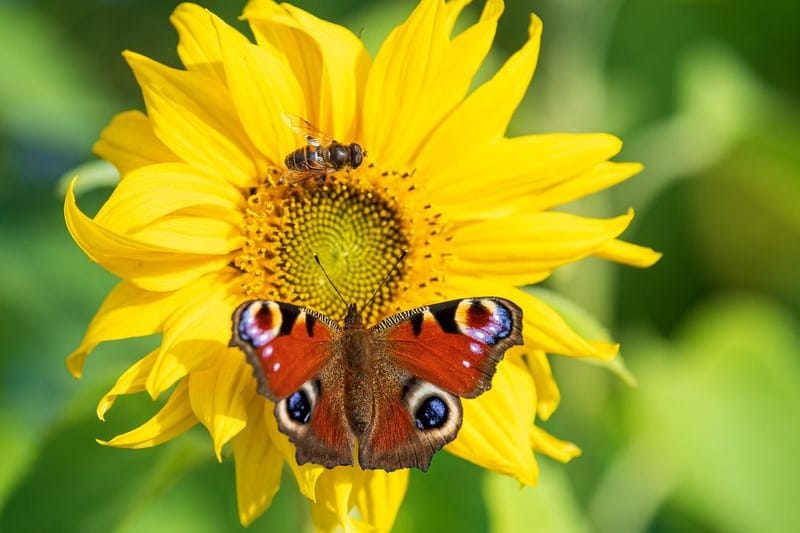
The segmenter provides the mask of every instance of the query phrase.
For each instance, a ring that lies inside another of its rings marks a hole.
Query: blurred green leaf
[[[526,287],[524,290],[548,304],[563,318],[568,325],[584,338],[592,340],[610,341],[610,335],[608,331],[597,319],[574,302],[554,292],[542,287],[536,286],[534,287]],[[628,369],[623,358],[620,353],[610,361],[601,361],[589,358],[580,358],[580,360],[594,365],[602,366],[607,369],[629,386],[636,386],[637,382],[635,377]]]
[[[104,122],[120,106],[98,80],[101,75],[87,68],[82,50],[71,42],[56,20],[51,19],[46,10],[36,10],[24,4],[0,5],[0,34],[4,36],[4,42],[14,45],[0,47],[0,104],[0,127],[12,132],[14,136],[28,139],[37,143],[68,148],[80,152],[86,151]]]
[[[0,529],[7,531],[53,531],[62,530],[103,533],[112,531],[140,506],[154,498],[166,487],[210,455],[210,445],[185,436],[179,441],[148,450],[122,450],[100,446],[91,438],[96,432],[92,411],[82,418],[65,420],[54,426],[36,452],[36,459],[5,503],[0,518]]]
[[[663,429],[680,431],[685,444],[686,486],[679,494],[680,504],[712,519],[727,531],[789,531],[797,525],[800,514],[796,507],[797,472],[787,466],[800,448],[800,420],[796,415],[800,399],[800,324],[781,306],[766,299],[732,296],[709,303],[690,321],[684,334],[687,372],[681,380],[686,389]],[[665,376],[656,392],[661,407],[663,399],[671,402],[675,395],[674,385],[665,383]]]
[[[281,532],[294,533],[304,531],[311,531],[309,507],[306,499],[300,495],[291,472],[287,468],[284,473],[281,488],[267,511],[245,530],[239,523],[236,504],[236,494],[234,464],[230,457],[219,465],[210,455],[199,462],[198,468],[189,472],[177,482],[168,486],[154,498],[149,500],[116,529],[114,533],[147,533],[155,531],[185,531],[200,532],[239,531],[276,533]]]
[[[484,479],[483,490],[489,510],[490,530],[499,533],[524,533],[532,531],[539,533],[579,533],[592,531],[573,492],[568,479],[561,465],[553,466],[545,460],[540,462],[540,480],[536,487],[521,487],[518,482],[508,477],[497,474],[487,474]]]
[[[711,41],[685,48],[679,61],[676,79],[676,110],[670,117],[653,123],[626,139],[625,157],[644,162],[646,168],[642,176],[625,184],[617,193],[617,205],[624,207],[646,203],[669,183],[675,180],[700,176],[732,154],[737,144],[763,116],[777,104],[775,95],[766,90],[756,73],[725,45]]]
[[[0,514],[9,493],[13,490],[13,486],[24,473],[29,464],[35,459],[36,453],[37,436],[35,428],[28,424],[24,414],[10,408],[3,407],[0,411],[0,455],[3,459],[4,466],[0,471]]]
[[[68,189],[75,177],[79,178],[76,183],[75,190],[75,194],[78,196],[95,189],[106,188],[110,188],[116,185],[120,179],[120,175],[117,169],[111,163],[101,160],[97,160],[84,163],[64,173],[57,181],[56,192],[60,198],[64,198]]]
[[[688,318],[677,345],[673,349],[655,340],[628,349],[647,352],[649,357],[638,357],[637,371],[642,387],[628,397],[632,428],[638,435],[637,444],[625,453],[635,453],[639,459],[624,459],[608,472],[597,499],[605,503],[603,531],[641,531],[620,526],[626,522],[627,505],[660,485],[674,490],[661,496],[724,532],[791,531],[799,518],[795,503],[796,471],[788,467],[800,446],[800,423],[795,412],[800,402],[800,329],[796,320],[782,307],[759,297],[731,296],[710,302]],[[643,455],[655,463],[649,468],[641,467]],[[620,503],[613,511],[607,508],[612,500]]]
[[[692,225],[696,254],[708,278],[716,285],[731,285],[766,291],[800,305],[800,277],[796,274],[800,260],[800,211],[797,207],[800,196],[800,154],[783,153],[778,142],[762,137],[757,141],[740,142],[737,152],[704,179],[691,182],[687,197],[688,211]],[[800,143],[800,127],[781,130],[780,137],[795,135]],[[732,229],[731,220],[743,221]]]
[[[382,42],[394,27],[405,19],[414,8],[416,3],[412,0],[401,0],[389,2],[375,2],[363,5],[358,9],[349,13],[343,24],[360,37],[372,57],[376,55]]]
[[[485,500],[481,496],[481,480],[485,473],[482,469],[447,453],[440,453],[434,456],[432,467],[428,472],[421,472],[412,468],[407,496],[400,510],[394,529],[395,533],[414,532],[439,532],[444,528],[454,531],[485,531],[489,527]]]

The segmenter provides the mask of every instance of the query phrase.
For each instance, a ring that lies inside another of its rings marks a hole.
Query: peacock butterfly
[[[434,453],[456,438],[462,422],[461,398],[474,398],[489,389],[497,365],[509,347],[522,344],[521,327],[522,311],[514,302],[494,297],[476,297],[449,301],[400,312],[367,329],[356,304],[349,304],[343,327],[319,312],[287,303],[265,300],[246,301],[234,311],[231,344],[244,350],[258,384],[258,392],[275,402],[274,412],[280,430],[295,444],[297,464],[314,463],[330,468],[354,463],[354,444],[358,443],[358,462],[363,469],[393,470],[412,467],[427,471]]]

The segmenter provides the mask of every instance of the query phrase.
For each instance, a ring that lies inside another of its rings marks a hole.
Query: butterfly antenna
[[[387,275],[377,288],[369,300],[362,309],[362,312],[366,312],[366,311],[370,306],[373,302],[377,295],[388,280],[390,279],[400,263],[401,263],[408,254],[408,249],[403,249],[401,255],[396,261],[391,269]]]
[[[345,299],[328,274],[321,262],[317,253],[316,252],[313,254],[316,262],[325,276],[327,280],[333,288],[343,303],[344,303],[345,307],[349,306],[348,302]]]

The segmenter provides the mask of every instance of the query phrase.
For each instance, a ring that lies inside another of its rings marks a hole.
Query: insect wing
[[[329,135],[321,131],[305,119],[297,115],[285,113],[282,116],[287,125],[296,133],[305,137],[308,144],[315,146],[327,146],[333,142],[333,138]]]
[[[320,179],[325,177],[328,173],[328,167],[324,168],[309,170],[298,170],[290,169],[285,171],[279,180],[279,184],[297,184],[309,179]]]
[[[274,412],[279,428],[296,447],[296,459],[299,465],[309,462],[330,467],[353,464],[354,437],[348,428],[343,405],[343,381],[341,365],[332,359],[332,347],[340,333],[340,328],[327,317],[311,310],[290,304],[265,300],[250,300],[239,306],[233,315],[233,332],[231,344],[240,347],[245,353],[258,383],[258,392],[275,402]]]
[[[511,345],[522,345],[521,325],[523,313],[516,304],[504,299],[492,297],[479,297],[444,302],[400,313],[387,318],[373,328],[374,334],[382,343],[387,357],[400,367],[415,376],[460,397],[472,398],[489,389],[497,365]]]
[[[238,346],[244,351],[257,379],[259,392],[274,401],[287,397],[318,373],[330,357],[331,342],[339,334],[339,327],[324,316],[310,310],[290,304],[265,300],[250,300],[240,305],[233,314],[231,345]]]
[[[375,396],[376,414],[359,445],[359,462],[362,467],[391,470],[412,466],[426,471],[436,451],[455,439],[461,426],[463,414],[460,397],[473,398],[488,389],[497,365],[509,347],[522,344],[521,327],[521,310],[513,302],[499,298],[483,297],[449,301],[403,312],[389,317],[370,330],[382,359],[378,372],[383,394]]]

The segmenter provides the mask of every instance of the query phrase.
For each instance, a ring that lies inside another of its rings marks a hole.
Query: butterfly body
[[[310,462],[330,467],[354,464],[356,457],[361,468],[391,470],[412,467],[427,470],[434,453],[455,438],[463,420],[460,397],[473,398],[488,389],[496,366],[507,348],[521,343],[521,310],[510,301],[489,297],[459,300],[418,308],[388,317],[373,327],[366,326],[356,305],[349,305],[342,327],[321,313],[290,304],[263,300],[246,301],[234,312],[232,344],[242,348],[253,368],[259,392],[275,402],[274,412],[280,429],[296,446],[298,464]]]
[[[373,388],[374,373],[378,366],[375,342],[365,326],[355,305],[350,305],[345,320],[340,342],[341,356],[345,369],[343,382],[345,411],[350,428],[356,437],[361,437],[366,431],[367,427],[372,419],[373,398],[376,392]]]

